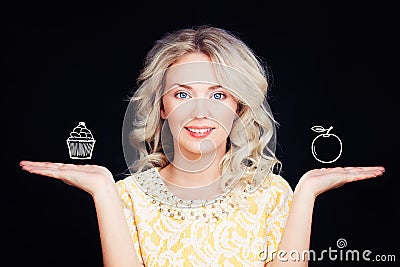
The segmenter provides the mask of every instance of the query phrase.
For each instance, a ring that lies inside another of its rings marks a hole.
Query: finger
[[[376,171],[360,171],[356,172],[348,172],[341,177],[343,177],[342,181],[347,182],[349,182],[363,180],[376,177],[382,175],[382,172]]]
[[[353,172],[362,171],[385,171],[384,167],[380,166],[369,166],[367,167],[345,167],[344,169],[347,171]]]
[[[67,165],[63,163],[47,162],[41,162],[25,161],[21,161],[20,164],[21,167],[40,167],[38,168],[47,167],[51,168],[54,167],[60,167],[65,165]]]
[[[31,173],[41,175],[57,179],[71,186],[77,186],[73,181],[72,177],[74,176],[75,172],[76,171],[72,171],[68,170],[68,171],[60,169],[39,168],[38,168],[34,168],[28,171]]]
[[[33,169],[53,169],[62,168],[62,165],[46,163],[35,163],[33,164],[21,165],[22,169],[29,172]]]
[[[338,175],[343,175],[347,173],[355,173],[366,172],[370,172],[378,174],[381,174],[385,172],[384,168],[380,166],[375,166],[373,167],[343,167],[327,168],[323,168],[319,169],[318,174],[321,175],[331,174]]]
[[[58,168],[32,168],[28,170],[30,173],[35,174],[41,175],[54,178],[61,180],[65,181],[63,182],[69,181],[81,174],[83,173],[81,172],[68,169]]]
[[[368,176],[374,177],[383,175],[384,171],[385,170],[379,169],[360,169],[358,170],[351,170],[347,171],[347,173],[353,175],[357,176],[358,175],[363,176],[367,175]]]

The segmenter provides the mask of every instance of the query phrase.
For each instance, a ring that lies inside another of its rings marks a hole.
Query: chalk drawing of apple
[[[338,136],[330,132],[333,128],[332,126],[327,129],[321,126],[314,126],[310,128],[315,132],[320,133],[318,136],[316,136],[312,142],[311,148],[314,158],[320,162],[325,163],[330,163],[334,162],[341,156],[342,150],[342,142]]]

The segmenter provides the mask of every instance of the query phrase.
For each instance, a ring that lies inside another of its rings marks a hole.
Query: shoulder
[[[276,207],[281,207],[289,205],[290,207],[293,196],[293,191],[288,181],[284,177],[279,174],[270,173],[266,178],[259,190],[261,191],[260,194],[261,199],[266,202],[267,207],[272,210]]]
[[[141,205],[147,203],[148,198],[147,197],[147,191],[144,190],[144,188],[149,188],[149,184],[152,180],[152,172],[155,172],[151,169],[140,172],[134,173],[126,177],[115,182],[115,186],[122,201],[126,207],[131,208],[133,207],[134,203]]]
[[[121,191],[126,191],[128,186],[134,182],[134,176],[132,175],[130,175],[126,177],[115,182],[115,184],[118,190]]]
[[[142,194],[145,188],[149,189],[153,187],[153,184],[157,182],[157,173],[156,168],[151,168],[146,170],[135,173],[133,173],[130,175],[122,179],[115,182],[115,184],[120,194],[122,194],[126,192],[129,193],[140,191]]]
[[[286,179],[282,176],[279,174],[270,173],[266,178],[263,184],[263,187],[269,189],[267,190],[277,191],[289,194],[293,194],[293,191],[290,185]]]

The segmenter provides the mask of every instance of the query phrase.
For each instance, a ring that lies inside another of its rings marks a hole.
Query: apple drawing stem
[[[323,135],[325,136],[329,136],[330,129],[331,131],[333,128],[331,125],[330,128],[327,129],[325,134]]]
[[[310,128],[315,132],[320,133],[318,136],[316,136],[312,142],[311,149],[312,149],[312,153],[315,159],[323,163],[330,163],[334,162],[341,156],[342,150],[342,143],[339,137],[336,135],[329,132],[334,128],[331,126],[327,129],[321,126],[314,126]],[[316,153],[315,143],[318,138],[325,138],[332,137],[336,138],[339,143],[340,147],[339,155],[337,157],[332,160],[322,160],[317,157],[317,151]]]

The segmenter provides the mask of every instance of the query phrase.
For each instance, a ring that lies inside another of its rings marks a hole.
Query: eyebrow
[[[171,85],[169,90],[171,90],[175,88],[176,87],[182,87],[189,90],[193,90],[193,86],[192,88],[189,84],[183,84],[175,83]],[[211,86],[207,89],[211,90],[215,90],[221,88],[223,88],[223,86],[218,84],[216,84]]]

